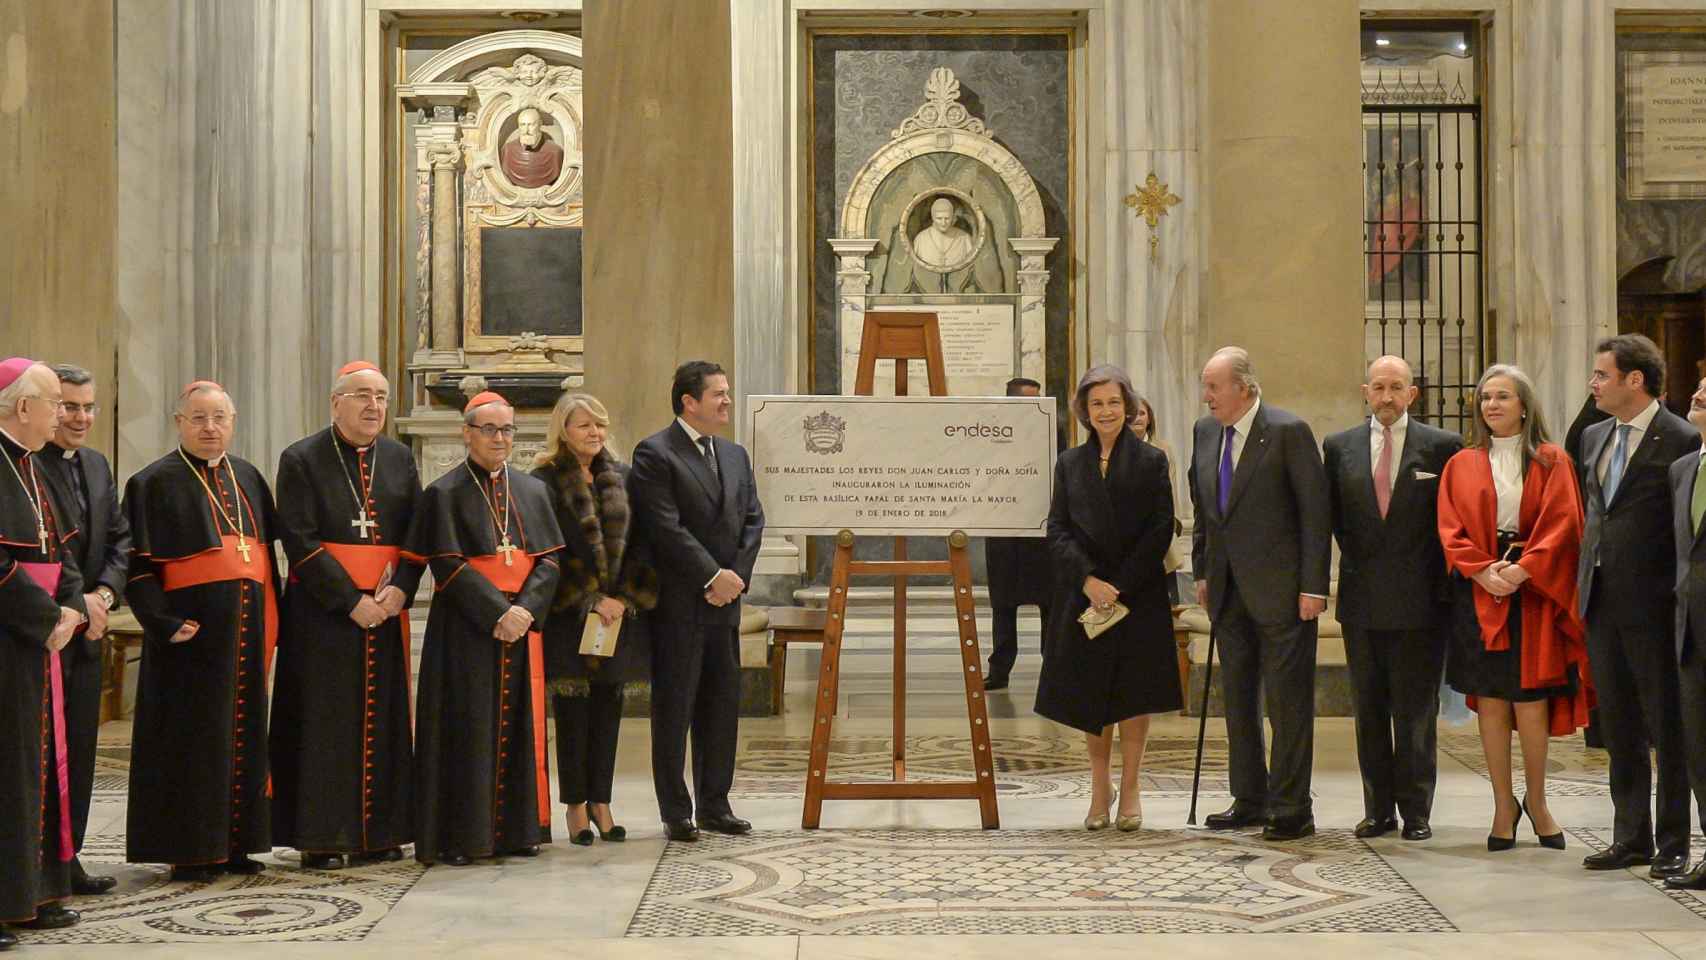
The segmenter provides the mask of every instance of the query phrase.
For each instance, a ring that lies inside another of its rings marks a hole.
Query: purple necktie
[[[1224,519],[1228,508],[1230,491],[1233,477],[1233,445],[1235,434],[1235,427],[1227,426],[1224,431],[1223,449],[1219,472],[1218,510]]]

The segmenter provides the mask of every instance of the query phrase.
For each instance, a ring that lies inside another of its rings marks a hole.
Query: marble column
[[[1188,377],[1218,345],[1237,344],[1250,350],[1267,401],[1310,420],[1317,437],[1342,429],[1363,415],[1359,390],[1363,370],[1361,233],[1359,51],[1357,0],[1318,0],[1309,4],[1276,4],[1261,0],[1218,0],[1202,7],[1207,93],[1203,140],[1206,272],[1203,288],[1203,322],[1194,356],[1181,364]],[[1178,443],[1188,449],[1188,435],[1180,432]]]
[[[112,411],[116,397],[114,321],[114,230],[117,195],[113,144],[115,123],[114,10],[110,0],[69,0],[53,3],[0,0],[0,180],[0,222],[6,226],[0,245],[0,332],[0,355],[23,355],[51,362],[73,362],[95,374],[104,408]],[[98,422],[93,445],[109,454],[113,452],[116,422],[105,414]]]
[[[369,283],[359,239],[366,200],[362,175],[359,9],[329,0],[126,0],[117,9],[119,441],[116,464],[122,476],[143,467],[174,442],[170,413],[179,388],[196,376],[217,379],[229,388],[240,413],[233,450],[270,473],[282,448],[324,423],[335,366],[355,354],[377,360],[381,318],[363,311],[361,293]]]
[[[1199,96],[1203,81],[1204,5],[1194,0],[1144,0],[1136,3],[1106,4],[1091,16],[1091,38],[1100,74],[1089,109],[1093,191],[1089,214],[1092,299],[1103,307],[1091,313],[1088,361],[1121,364],[1158,413],[1158,435],[1176,451],[1188,450],[1190,426],[1201,410],[1196,393],[1197,371],[1203,358],[1197,344],[1203,267],[1200,226],[1206,207],[1201,171]],[[1152,173],[1180,202],[1168,208],[1153,232],[1128,201]],[[1182,518],[1190,513],[1182,473],[1176,472],[1175,502]]]
[[[607,405],[625,446],[666,425],[672,415],[668,388],[676,365],[689,359],[714,359],[731,368],[734,384],[744,382],[736,354],[733,315],[734,265],[730,15],[728,0],[588,0],[584,6],[586,147],[585,154],[585,290],[586,384]]]
[[[432,172],[431,211],[431,286],[432,344],[435,355],[454,354],[460,346],[459,316],[460,244],[457,178],[460,150],[455,142],[433,144],[427,153]]]
[[[1560,440],[1585,396],[1592,348],[1599,336],[1616,333],[1616,301],[1614,109],[1615,20],[1612,5],[1601,0],[1520,0],[1515,4],[1513,32],[1513,202],[1514,317],[1503,325],[1496,359],[1519,363],[1534,378],[1554,438]]]

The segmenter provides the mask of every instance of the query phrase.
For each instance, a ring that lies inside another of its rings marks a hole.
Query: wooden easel
[[[984,829],[999,829],[993,762],[975,617],[968,535],[957,530],[948,537],[948,561],[908,561],[905,537],[895,537],[893,561],[854,561],[855,534],[845,529],[838,533],[829,589],[828,615],[814,715],[802,824],[805,830],[819,827],[823,799],[977,799]],[[906,593],[908,576],[951,575],[976,779],[956,782],[913,782],[906,778]],[[888,782],[833,782],[828,779],[829,748],[839,691],[839,659],[846,620],[849,580],[854,576],[891,577],[894,581],[893,746],[892,780]],[[907,396],[907,361],[924,359],[931,396],[948,395],[938,322],[935,313],[868,312],[863,329],[854,395],[873,396],[876,360],[895,360],[895,396]]]

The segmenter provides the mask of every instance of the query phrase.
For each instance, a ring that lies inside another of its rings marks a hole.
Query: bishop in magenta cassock
[[[173,879],[208,883],[221,872],[257,874],[263,866],[247,855],[271,850],[267,731],[268,677],[277,628],[272,542],[276,537],[272,493],[256,467],[228,454],[237,415],[227,393],[216,383],[196,381],[180,395],[176,416],[180,445],[129,479],[124,500],[134,539],[127,596],[145,634],[134,720],[127,823],[127,858],[131,861],[173,864]]]
[[[50,368],[19,357],[0,362],[0,457],[7,465],[0,469],[0,611],[0,772],[0,951],[18,943],[4,923],[35,929],[61,928],[77,922],[78,915],[62,905],[71,893],[70,864],[74,856],[68,783],[63,680],[59,655],[84,619],[81,579],[70,543],[77,534],[64,495],[33,462],[57,426],[60,388]]]
[[[507,467],[514,436],[514,410],[500,395],[483,391],[465,406],[463,437],[469,456],[427,487],[403,549],[428,560],[435,580],[435,593],[424,639],[418,694],[415,825],[416,857],[420,862],[465,865],[472,859],[497,855],[533,856],[550,837],[550,808],[546,773],[544,669],[541,630],[560,578],[557,553],[565,546],[544,483]]]
[[[272,810],[275,843],[300,849],[304,868],[335,869],[354,863],[400,859],[403,845],[413,841],[409,608],[424,570],[423,561],[400,550],[422,492],[413,454],[403,443],[382,436],[390,399],[389,382],[372,363],[357,361],[340,368],[331,398],[332,425],[288,447],[281,456],[276,481],[278,529],[290,567],[283,605],[270,741],[275,793]]]

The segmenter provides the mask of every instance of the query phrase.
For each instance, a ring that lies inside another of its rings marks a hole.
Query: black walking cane
[[[1208,652],[1205,667],[1205,678],[1199,719],[1190,807],[1186,824],[1193,826],[1197,825],[1196,813],[1203,758],[1207,719],[1215,651],[1216,631],[1214,622],[1211,618],[1210,624]]]

